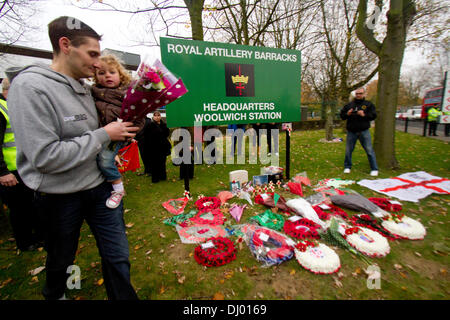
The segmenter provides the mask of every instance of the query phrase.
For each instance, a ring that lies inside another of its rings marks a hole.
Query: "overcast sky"
[[[139,26],[134,26],[130,24],[131,15],[126,13],[112,12],[100,12],[80,9],[70,4],[71,0],[42,0],[38,2],[40,13],[34,17],[36,23],[41,29],[33,33],[33,37],[27,37],[32,40],[18,42],[19,45],[28,46],[47,50],[51,50],[51,45],[47,33],[47,24],[54,19],[60,16],[68,15],[79,19],[88,24],[103,36],[101,43],[101,49],[107,48],[124,51],[141,55],[141,58],[147,54],[153,59],[160,58],[159,47],[133,46],[133,36],[129,33],[136,32],[143,32],[144,28]],[[408,69],[413,66],[426,62],[425,59],[418,51],[406,50],[402,71]],[[10,63],[9,58],[7,62],[1,61],[0,74],[5,65]],[[35,58],[23,59],[25,65]]]

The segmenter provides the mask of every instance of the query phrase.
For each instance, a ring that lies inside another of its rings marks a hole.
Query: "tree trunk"
[[[375,132],[374,147],[377,157],[377,161],[382,168],[394,169],[398,168],[398,164],[395,154],[395,115],[397,107],[399,83],[400,74],[406,42],[407,28],[405,13],[402,5],[395,8],[391,5],[391,9],[388,15],[388,22],[387,33],[382,46],[379,56],[380,60],[379,75],[379,79],[377,91],[377,101],[376,107],[379,108],[376,124]]]
[[[185,4],[188,9],[192,28],[192,39],[195,40],[199,40],[203,41],[203,33],[202,14],[203,10],[204,0],[184,0]]]
[[[358,9],[359,13],[357,28],[357,34],[359,38],[366,46],[370,50],[376,54],[379,58],[379,75],[376,106],[377,110],[377,114],[374,143],[374,147],[379,167],[386,169],[394,169],[398,168],[398,164],[395,154],[395,114],[397,106],[398,94],[400,71],[404,53],[407,31],[412,19],[416,12],[415,7],[415,2],[412,0],[391,0],[388,14],[387,29],[386,35],[382,43],[378,42],[373,35],[373,30],[368,28],[366,24],[367,10],[367,0],[360,0]]]

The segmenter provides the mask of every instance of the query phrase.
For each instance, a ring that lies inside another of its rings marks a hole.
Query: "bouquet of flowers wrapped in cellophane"
[[[122,106],[121,119],[124,121],[134,121],[138,119],[143,118],[149,113],[163,106],[165,106],[187,93],[187,90],[181,78],[174,76],[158,59],[151,66],[143,59],[137,71],[138,75],[137,79],[133,80],[128,89],[123,101]]]

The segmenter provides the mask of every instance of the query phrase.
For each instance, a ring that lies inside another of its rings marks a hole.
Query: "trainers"
[[[351,169],[349,168],[345,168],[344,171],[344,173],[350,173],[351,171]]]
[[[376,170],[372,170],[370,173],[371,176],[378,176],[378,171]]]
[[[125,192],[120,192],[112,191],[111,196],[107,199],[106,204],[107,207],[111,209],[113,209],[117,208],[120,204],[121,201],[125,194]]]

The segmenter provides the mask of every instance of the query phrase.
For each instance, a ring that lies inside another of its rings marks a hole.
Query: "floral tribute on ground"
[[[208,211],[219,208],[221,204],[221,201],[216,197],[202,197],[196,201],[195,204],[198,210],[204,212],[204,211]]]
[[[339,271],[341,266],[339,257],[336,252],[324,244],[313,242],[307,240],[299,242],[296,246],[294,250],[296,259],[301,266],[307,270],[316,274],[331,274]]]
[[[258,261],[262,262],[264,266],[270,266],[280,264],[283,262],[292,258],[294,253],[293,248],[295,244],[291,239],[284,235],[271,229],[254,225],[246,225],[242,230],[244,233],[244,239],[252,253]]]
[[[363,227],[353,227],[348,225],[344,223],[340,223],[340,231],[343,236],[351,246],[360,252],[370,257],[375,258],[381,258],[386,256],[390,251],[390,247],[387,239],[377,232],[371,230]]]
[[[396,214],[394,213],[389,216],[383,218],[384,221],[381,224],[383,228],[384,228],[393,234],[401,238],[411,240],[423,240],[426,234],[426,230],[422,224],[416,220],[408,217],[403,214]]]
[[[320,236],[317,230],[320,229],[320,226],[314,222],[308,219],[297,216],[293,216],[285,221],[283,229],[286,234],[294,238],[299,239],[320,239]]]
[[[208,267],[214,267],[221,266],[227,264],[236,259],[236,250],[233,242],[225,237],[213,237],[207,239],[206,242],[196,247],[194,251],[194,257],[197,262],[202,265]]]

